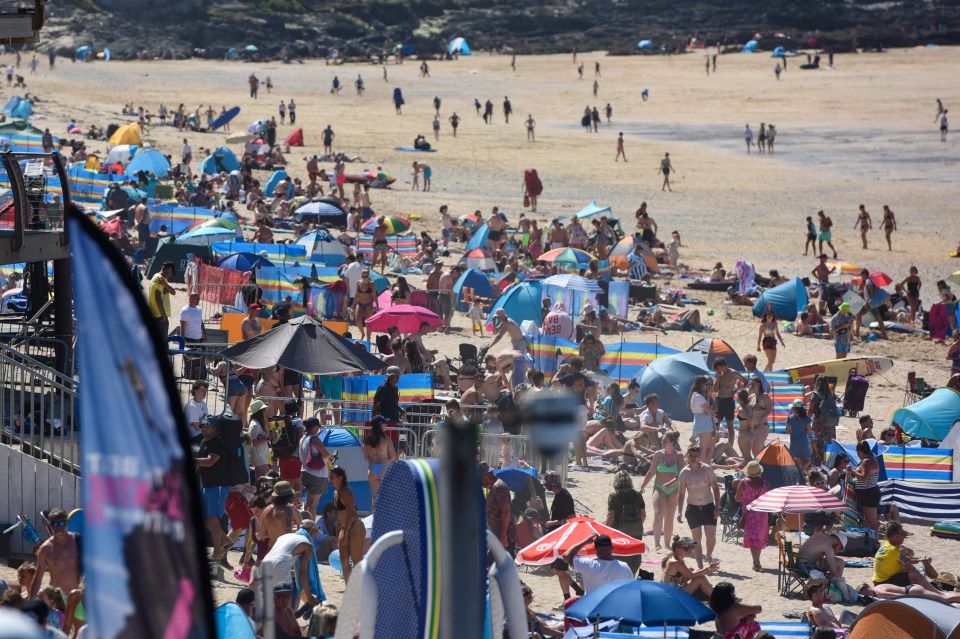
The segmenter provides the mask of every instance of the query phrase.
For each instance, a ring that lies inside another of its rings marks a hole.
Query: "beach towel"
[[[310,556],[307,570],[308,574],[307,576],[311,590],[318,601],[324,601],[326,598],[320,581],[315,548]],[[300,558],[295,570],[295,585],[296,591],[293,598],[295,608],[299,599],[298,595],[303,589],[300,577],[299,564]],[[313,546],[313,540],[308,531],[301,529],[296,534],[303,536]]]
[[[428,152],[432,153],[437,151],[434,149],[419,149],[412,147],[405,147],[401,146],[399,147],[394,147],[394,151],[395,150],[403,152],[418,152],[416,153]]]
[[[929,332],[931,339],[942,340],[947,337],[948,327],[948,313],[945,305],[941,303],[931,305],[929,313]]]
[[[738,283],[738,290],[741,295],[745,295],[748,291],[754,287],[755,274],[755,270],[752,264],[741,259],[737,261],[735,266]]]

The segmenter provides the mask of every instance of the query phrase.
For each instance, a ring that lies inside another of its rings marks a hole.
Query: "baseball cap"
[[[805,405],[802,399],[797,399],[792,402],[791,407],[794,408],[803,408]]]
[[[584,313],[591,313],[596,311],[595,307],[591,304],[586,304],[584,308]]]
[[[481,475],[485,474],[492,471],[490,466],[486,461],[481,461],[478,465],[478,470]]]
[[[243,588],[239,590],[236,596],[236,603],[240,605],[247,605],[255,603],[255,594],[253,590],[249,588]]]
[[[258,311],[263,309],[264,307],[261,305],[257,303],[253,303],[248,306],[248,309],[255,311]]]
[[[398,375],[402,374],[401,373],[400,368],[396,366],[391,366],[386,369],[386,372],[387,376]]]

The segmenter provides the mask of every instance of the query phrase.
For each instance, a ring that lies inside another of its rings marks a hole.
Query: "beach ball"
[[[342,565],[339,550],[335,550],[328,556],[328,561],[331,567],[337,570],[342,572]]]
[[[713,308],[709,308],[708,310],[707,308],[707,315],[709,316],[713,316],[714,314],[714,310]]]

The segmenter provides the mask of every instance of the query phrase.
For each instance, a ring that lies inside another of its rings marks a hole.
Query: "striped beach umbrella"
[[[758,512],[797,514],[817,512],[837,512],[845,510],[846,506],[840,499],[818,487],[803,485],[791,485],[774,489],[762,495],[746,506],[747,510]]]
[[[374,217],[370,219],[361,226],[361,230],[368,233],[373,233],[377,227],[381,218],[383,218],[387,227],[387,234],[394,235],[405,233],[410,227],[410,222],[404,218],[389,216],[381,216],[381,217]]]
[[[563,247],[543,253],[538,260],[545,262],[571,267],[584,268],[593,260],[597,258],[591,254],[579,249],[567,247]]]

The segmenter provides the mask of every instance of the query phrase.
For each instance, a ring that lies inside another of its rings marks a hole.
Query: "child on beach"
[[[483,312],[480,300],[475,298],[468,312],[468,316],[471,321],[474,337],[479,333],[483,335],[482,323],[483,319]]]
[[[817,230],[811,216],[806,216],[806,227],[807,231],[804,256],[807,256],[809,250],[816,250]]]

